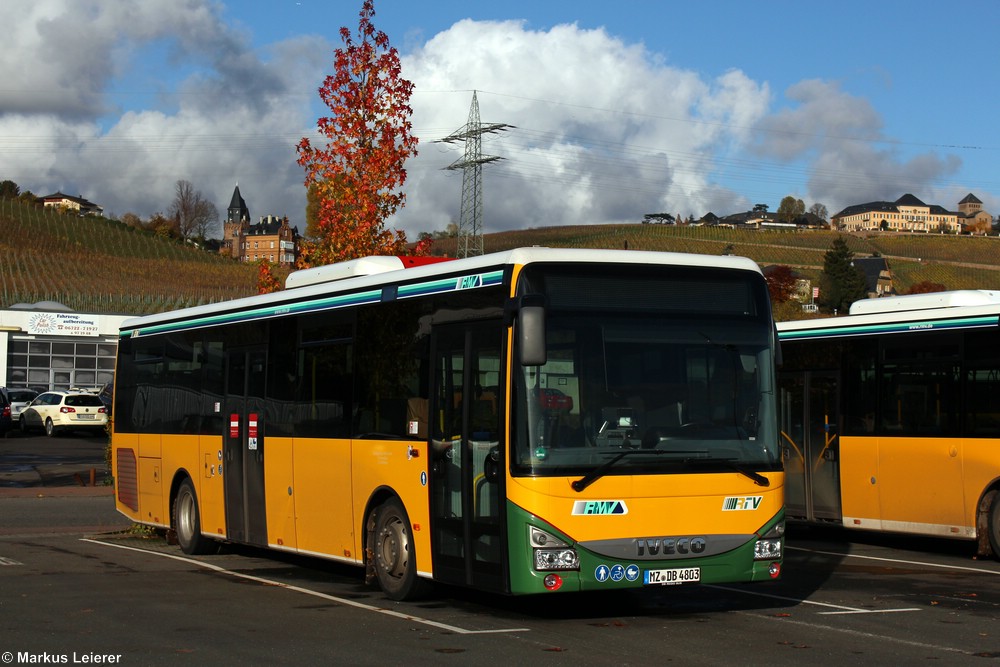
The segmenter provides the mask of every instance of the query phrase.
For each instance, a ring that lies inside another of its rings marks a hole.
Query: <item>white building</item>
[[[8,387],[28,387],[40,390],[78,388],[98,388],[113,380],[119,325],[131,316],[78,313],[57,302],[46,301],[33,304],[18,304],[0,311],[0,383]]]

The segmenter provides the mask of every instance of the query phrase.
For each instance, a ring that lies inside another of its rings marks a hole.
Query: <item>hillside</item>
[[[546,228],[484,235],[484,251],[491,252],[522,246],[538,245],[553,247],[621,248],[720,255],[726,252],[751,258],[763,266],[775,264],[789,265],[806,277],[816,280],[822,271],[824,256],[839,232],[806,230],[800,231],[744,230],[727,228],[636,224],[632,225],[599,225]],[[849,247],[859,258],[880,254],[888,259],[897,292],[906,292],[915,282],[928,281],[943,284],[949,289],[1000,289],[1000,237],[941,236],[917,234],[872,233],[861,235],[844,235]],[[456,246],[454,239],[435,240],[433,254],[453,254]]]
[[[14,304],[53,300],[83,312],[127,314],[148,314],[247,296],[256,293],[257,268],[237,262],[99,217],[79,217],[24,205],[9,199],[0,201],[0,307],[7,308]]]
[[[247,296],[256,293],[257,266],[240,263],[102,218],[83,218],[21,205],[13,200],[0,200],[0,308],[52,299],[82,312],[137,314],[153,313]],[[589,248],[622,248],[720,255],[726,252],[746,256],[763,265],[786,264],[815,281],[821,272],[824,255],[838,234],[830,231],[759,231],[722,228],[631,224],[627,225],[587,225],[533,229],[484,235],[484,250],[490,252],[531,245]],[[899,293],[924,280],[942,284],[951,289],[1000,289],[1000,238],[873,233],[845,236],[850,248],[861,258],[877,253],[888,258]],[[455,255],[455,239],[437,239],[431,252],[438,255]]]

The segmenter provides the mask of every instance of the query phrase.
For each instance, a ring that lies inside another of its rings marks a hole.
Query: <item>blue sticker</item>
[[[602,583],[608,580],[610,573],[610,569],[606,564],[601,564],[596,568],[595,573],[595,577],[598,582]]]
[[[610,576],[613,582],[617,582],[621,581],[625,575],[625,567],[620,564],[615,564],[611,569]]]
[[[427,482],[427,475],[426,471],[422,471],[420,475],[420,481],[422,486],[426,486]]]
[[[633,582],[637,580],[639,576],[640,572],[638,566],[634,564],[630,564],[625,570],[625,577],[629,582]]]

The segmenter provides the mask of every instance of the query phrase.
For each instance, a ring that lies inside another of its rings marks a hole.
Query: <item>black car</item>
[[[104,385],[103,386],[98,395],[104,405],[109,416],[112,414],[113,398],[113,383],[109,382]]]

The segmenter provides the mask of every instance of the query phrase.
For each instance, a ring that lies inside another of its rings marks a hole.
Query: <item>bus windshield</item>
[[[546,279],[548,307],[546,317],[547,362],[541,366],[524,366],[515,371],[514,404],[513,472],[517,475],[552,476],[638,474],[771,471],[780,469],[780,454],[777,448],[771,327],[767,310],[753,297],[735,312],[719,313],[719,299],[706,303],[690,292],[680,308],[645,278],[651,296],[638,308],[629,309],[620,291],[617,305],[602,307],[600,293],[586,286],[600,280],[579,276],[580,282],[566,291],[577,294],[576,309],[559,307],[571,294],[559,294],[558,282]],[[661,287],[676,289],[677,277],[660,276]],[[717,286],[753,294],[756,290],[736,283]],[[689,275],[701,287],[704,281]]]

